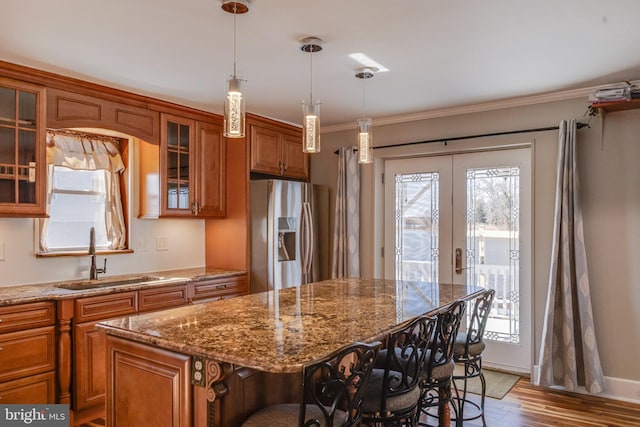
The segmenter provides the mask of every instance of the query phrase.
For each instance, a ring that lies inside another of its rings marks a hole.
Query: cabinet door
[[[295,178],[299,178],[307,180],[309,179],[309,155],[304,153],[302,149],[302,144],[301,135],[296,135],[282,134],[283,165],[284,175]]]
[[[0,381],[6,381],[55,370],[55,326],[49,326],[50,327],[37,328],[3,334],[0,334]]]
[[[161,118],[162,127],[161,132],[160,160],[161,178],[160,207],[161,216],[192,216],[195,199],[194,193],[195,159],[194,141],[195,121],[181,117],[163,114]]]
[[[107,426],[157,426],[188,427],[193,425],[192,412],[191,358],[189,356],[111,336],[107,336],[107,340],[109,361],[108,365]]]
[[[45,89],[39,86],[15,81],[0,77],[0,216],[31,217],[46,216],[45,195],[45,136],[44,131]]]
[[[250,125],[251,156],[251,171],[277,175],[281,175],[282,171],[281,140],[281,136],[278,131],[268,128],[255,125]]]
[[[55,402],[55,376],[54,372],[50,372],[42,374],[33,375],[8,382],[0,383],[0,404],[46,404]]]
[[[73,409],[77,411],[98,405],[104,405],[106,388],[105,384],[106,360],[106,334],[95,326],[97,323],[85,323],[74,326],[74,355],[75,361],[74,378]]]
[[[220,119],[220,123],[213,123],[197,122],[197,142],[196,159],[197,163],[196,196],[196,208],[198,217],[222,217],[226,215],[226,146],[227,140],[223,135],[223,127]]]

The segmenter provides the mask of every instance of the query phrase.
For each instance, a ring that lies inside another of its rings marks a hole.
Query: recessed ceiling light
[[[363,53],[353,53],[348,56],[350,57],[360,64],[365,67],[377,68],[377,72],[385,72],[390,71],[388,68],[380,64]]]

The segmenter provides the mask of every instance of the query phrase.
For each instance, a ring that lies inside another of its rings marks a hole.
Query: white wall
[[[580,130],[578,134],[579,159],[582,185],[583,208],[594,315],[599,349],[605,375],[612,378],[640,381],[640,372],[637,368],[637,356],[640,352],[640,220],[640,166],[640,110],[608,114],[603,133],[600,118],[593,118],[591,128]],[[453,142],[445,146],[441,143],[399,148],[374,150],[376,161],[373,166],[361,166],[361,270],[363,276],[383,277],[380,259],[381,231],[380,222],[383,204],[379,175],[383,165],[382,157],[398,157],[451,151],[481,146],[495,146],[531,142],[533,147],[533,210],[534,232],[533,265],[534,363],[537,363],[548,284],[549,262],[553,224],[558,132],[551,131]],[[579,118],[586,112],[587,99],[577,99],[374,127],[374,146],[530,128],[557,126],[561,119]],[[311,157],[312,182],[329,185],[335,192],[337,169],[334,150],[341,146],[354,145],[355,130],[322,134],[323,152]]]
[[[105,276],[152,272],[162,270],[205,266],[205,220],[183,219],[137,219],[139,195],[138,177],[136,168],[138,151],[135,146],[138,142],[131,141],[129,145],[131,149],[128,180],[130,203],[132,214],[129,229],[129,244],[134,253],[112,254],[107,255],[107,272]],[[4,244],[4,260],[0,260],[0,286],[41,283],[46,282],[89,278],[90,256],[35,257],[35,219],[0,218],[0,245]],[[168,251],[156,251],[156,240],[158,236],[168,238]],[[98,267],[102,266],[104,256],[97,255]]]

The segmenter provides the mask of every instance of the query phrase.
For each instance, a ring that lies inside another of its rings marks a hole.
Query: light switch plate
[[[5,244],[4,242],[0,242],[0,261],[4,261],[5,259]]]
[[[156,250],[159,251],[168,251],[168,237],[164,236],[157,236],[156,239]]]

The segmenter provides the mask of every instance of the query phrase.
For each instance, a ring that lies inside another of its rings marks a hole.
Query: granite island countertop
[[[31,302],[77,298],[144,289],[152,287],[165,286],[171,284],[186,283],[195,281],[245,275],[247,271],[241,270],[205,267],[196,267],[183,269],[165,270],[136,274],[131,274],[103,277],[95,281],[78,279],[77,280],[49,282],[39,284],[0,286],[0,306],[14,305]],[[112,287],[108,286],[95,288],[83,288],[83,284],[90,285],[97,282],[119,281],[136,278],[142,276],[156,278],[159,280],[147,280],[142,283],[131,283]],[[61,287],[70,285],[73,287],[78,284],[80,289],[72,290]]]
[[[109,334],[194,356],[201,356],[220,362],[276,373],[297,372],[306,364],[352,342],[379,340],[398,325],[425,313],[432,313],[458,299],[469,297],[480,291],[480,287],[405,281],[349,278],[324,281],[280,290],[259,293],[230,299],[160,311],[103,322],[97,325]]]

